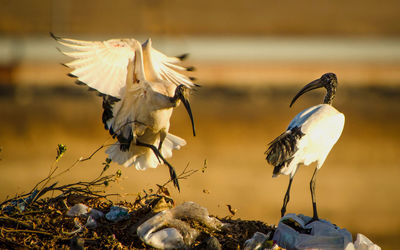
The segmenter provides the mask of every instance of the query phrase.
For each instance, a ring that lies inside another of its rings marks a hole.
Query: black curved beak
[[[324,87],[323,83],[321,79],[316,79],[305,86],[300,90],[292,100],[290,104],[290,108],[298,98],[305,93],[312,90],[319,88]]]
[[[180,93],[179,96],[179,98],[184,105],[190,118],[192,126],[193,134],[193,136],[196,136],[195,130],[194,121],[190,105],[189,101],[185,98],[184,94]]]

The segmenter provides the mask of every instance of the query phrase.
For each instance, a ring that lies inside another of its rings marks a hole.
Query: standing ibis
[[[134,166],[139,170],[144,170],[148,168],[156,168],[161,162],[168,166],[171,179],[176,187],[180,190],[175,169],[164,159],[172,156],[172,149],[179,149],[186,144],[185,140],[169,133],[170,119],[173,110],[181,101],[188,112],[192,125],[193,135],[195,131],[191,109],[187,97],[189,89],[198,86],[192,82],[194,78],[184,75],[183,71],[190,71],[194,68],[180,66],[179,62],[185,58],[187,54],[177,57],[169,57],[153,48],[152,47],[151,38],[141,45],[136,39],[115,39],[104,41],[85,41],[56,37],[51,33],[52,37],[61,44],[73,50],[60,52],[75,59],[64,65],[73,69],[69,75],[76,78],[78,83],[82,83],[99,92],[103,99],[103,110],[102,120],[105,127],[117,142],[109,147],[106,152],[111,160],[127,167]]]
[[[338,84],[336,75],[332,73],[327,73],[303,87],[293,99],[289,107],[302,95],[307,92],[315,89],[324,87],[327,93],[322,104],[311,107],[299,113],[290,123],[286,131],[270,143],[266,153],[266,159],[268,163],[274,166],[273,177],[277,177],[280,174],[289,175],[289,184],[285,195],[281,212],[281,216],[285,215],[287,205],[289,201],[291,184],[300,164],[309,165],[316,161],[316,168],[311,179],[310,183],[313,211],[313,221],[318,220],[315,192],[316,173],[322,166],[328,154],[341,135],[344,126],[345,116],[334,108],[332,104]]]

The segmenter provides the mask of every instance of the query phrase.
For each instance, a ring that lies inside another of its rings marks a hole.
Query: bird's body
[[[181,73],[183,71],[191,71],[192,67],[188,68],[177,65],[186,56],[176,57],[169,57],[153,48],[150,39],[141,45],[136,39],[115,39],[104,41],[83,41],[56,37],[52,35],[59,43],[74,50],[70,52],[61,52],[75,59],[71,62],[64,65],[73,69],[69,75],[77,78],[79,83],[83,83],[99,92],[103,98],[103,114],[102,119],[105,127],[118,142],[108,148],[106,152],[112,160],[127,167],[134,165],[139,170],[157,167],[160,163],[164,163],[169,167],[171,176],[179,190],[175,172],[172,167],[165,159],[172,156],[172,149],[178,149],[186,144],[185,140],[169,133],[170,119],[174,108],[182,102],[187,110],[192,122],[193,133],[195,134],[192,114],[189,103],[186,98],[187,89],[194,87],[193,79]]]
[[[294,97],[290,106],[293,104],[298,97],[308,91],[324,86],[327,90],[327,95],[325,96],[324,103],[308,108],[296,115],[289,125],[286,131],[270,143],[267,152],[267,162],[274,166],[273,178],[281,174],[290,176],[289,185],[285,195],[284,202],[281,212],[282,217],[285,214],[290,192],[291,184],[300,164],[309,165],[315,162],[317,165],[310,183],[313,204],[314,220],[318,220],[315,197],[315,180],[317,171],[321,168],[326,158],[334,145],[338,140],[343,130],[345,119],[344,115],[337,110],[331,105],[336,91],[337,83],[336,75],[332,73],[328,73],[307,85]]]
[[[292,134],[295,129],[298,127],[303,135],[297,140],[295,146],[297,149],[288,159],[292,159],[280,169],[279,173],[293,177],[295,174],[299,165],[302,164],[307,166],[315,162],[317,163],[317,169],[321,168],[328,154],[341,135],[344,125],[345,116],[329,104],[320,104],[304,110],[297,115],[290,123],[286,132],[288,134]]]
[[[159,83],[153,83],[144,87],[140,87],[136,90],[132,90],[132,92],[123,97],[120,102],[114,104],[113,112],[114,116],[105,123],[108,128],[126,128],[121,130],[123,137],[130,141],[129,149],[121,151],[120,144],[123,139],[106,150],[112,160],[127,167],[132,166],[139,170],[145,170],[148,168],[156,168],[160,163],[158,157],[148,148],[136,145],[135,140],[158,147],[162,139],[164,141],[160,151],[164,158],[168,158],[172,156],[172,149],[179,149],[186,144],[185,140],[169,133],[170,119],[175,105],[170,102],[170,96],[174,96],[174,88],[165,89],[165,84]]]

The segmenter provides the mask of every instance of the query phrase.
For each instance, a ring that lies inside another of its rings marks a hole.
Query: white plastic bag
[[[281,247],[289,249],[345,249],[352,241],[351,233],[345,229],[342,229],[325,220],[314,221],[309,224],[307,224],[312,218],[304,215],[286,214],[280,221],[273,237],[273,240]]]

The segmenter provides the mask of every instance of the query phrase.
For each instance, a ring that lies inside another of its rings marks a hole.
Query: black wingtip
[[[61,39],[62,38],[57,36],[52,32],[50,31],[49,33],[51,37],[57,41]]]
[[[190,54],[186,53],[181,55],[175,57],[179,58],[178,59],[182,61],[186,59],[189,55]]]
[[[81,86],[86,85],[87,85],[87,84],[79,80],[76,80],[75,83],[76,84]],[[89,91],[90,91],[90,90],[89,89]]]
[[[193,84],[197,87],[202,87],[202,85],[194,83],[196,84]]]
[[[187,67],[186,70],[189,71],[195,71],[195,67],[191,66],[189,67]]]
[[[72,74],[73,73],[68,73],[67,76],[74,78],[79,78],[77,76]]]
[[[196,81],[198,79],[194,77],[190,77],[188,78],[192,81]]]
[[[60,48],[56,47],[56,48],[60,53],[64,54],[62,50]]]
[[[63,66],[69,68],[69,66],[65,65],[67,64],[61,63],[59,63]]]

